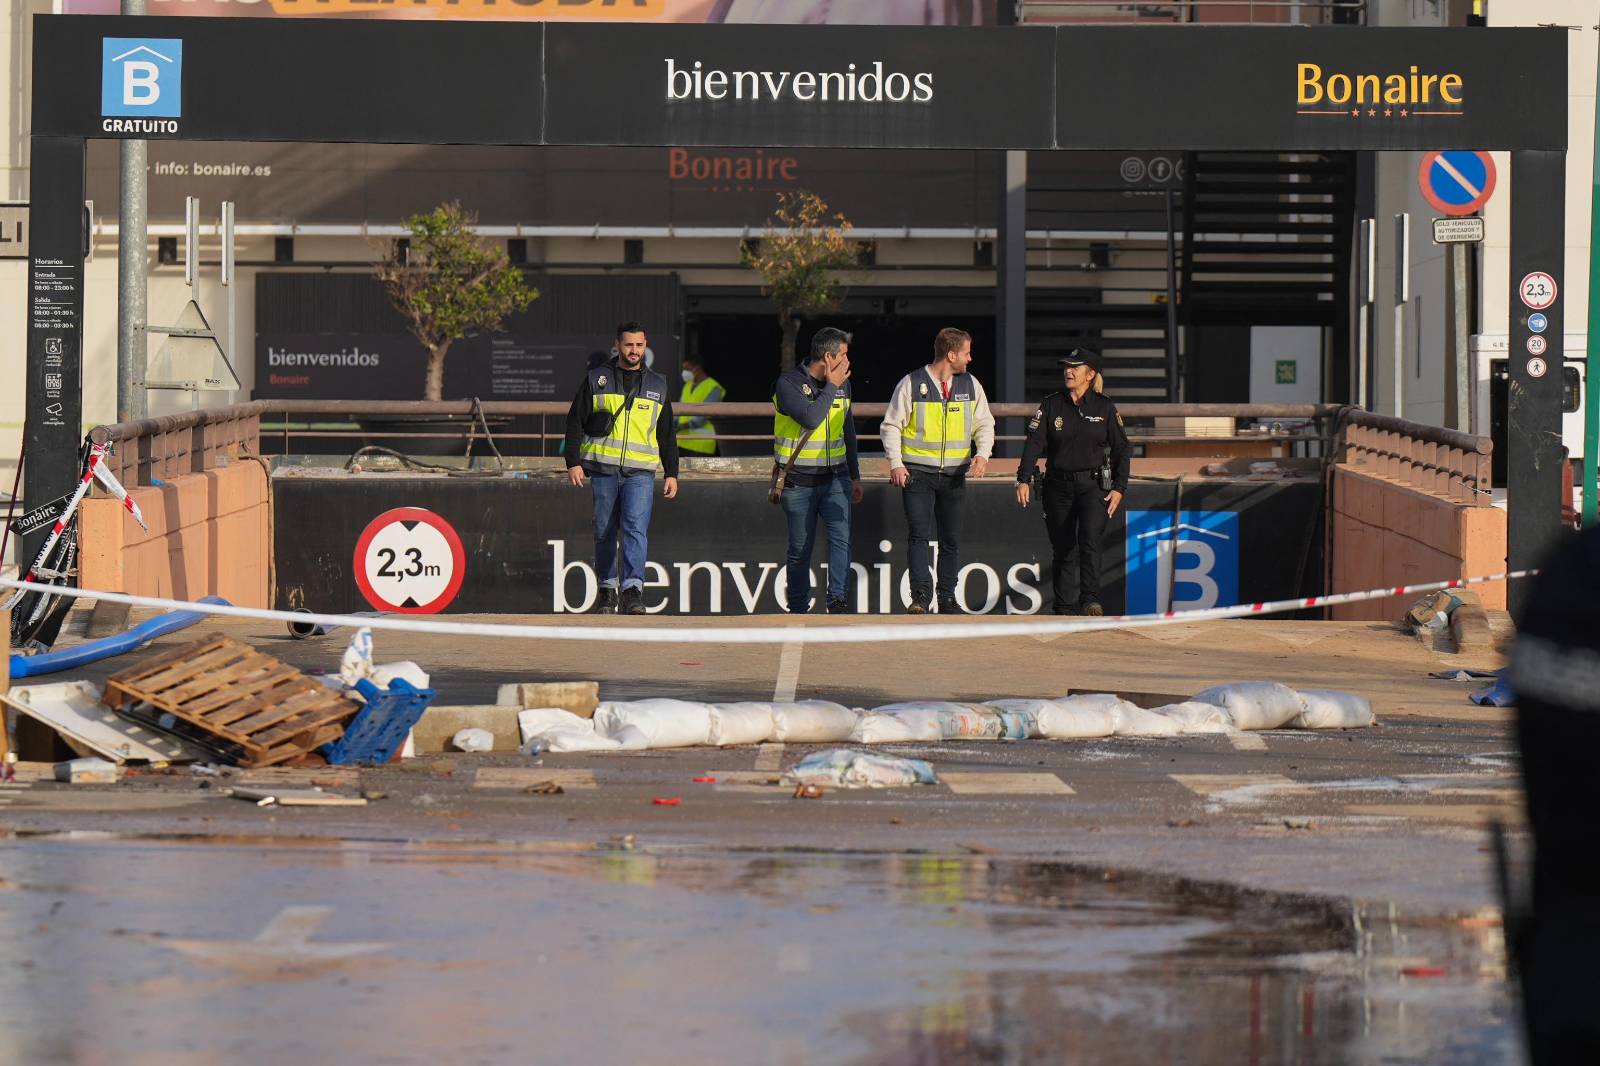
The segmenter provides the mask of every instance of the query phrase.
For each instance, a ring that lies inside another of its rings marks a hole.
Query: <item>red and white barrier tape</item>
[[[455,635],[579,641],[614,640],[637,643],[722,643],[726,644],[859,643],[890,641],[976,639],[1053,635],[1255,616],[1424,593],[1537,575],[1537,569],[1388,588],[1156,614],[946,623],[906,622],[840,625],[830,623],[808,624],[797,620],[781,625],[724,628],[674,624],[665,626],[609,624],[572,625],[479,623],[383,616],[379,617],[305,613],[194,602],[52,586],[52,594],[130,604],[134,606],[335,627],[354,627]],[[0,587],[26,589],[27,583],[0,578]]]

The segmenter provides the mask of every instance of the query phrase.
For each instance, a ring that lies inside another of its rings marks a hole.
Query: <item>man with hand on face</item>
[[[788,526],[786,603],[791,614],[805,614],[810,606],[809,565],[819,516],[826,528],[828,543],[827,612],[849,613],[850,551],[850,506],[862,500],[855,429],[851,413],[849,334],[826,326],[817,332],[801,365],[782,374],[773,385],[775,462],[785,469],[781,498]]]
[[[565,453],[569,458],[569,483],[578,488],[592,482],[595,567],[600,586],[595,612],[642,614],[648,526],[652,508],[655,467],[662,466],[665,475],[663,497],[670,500],[678,494],[678,458],[674,417],[666,379],[645,367],[646,336],[640,324],[631,321],[618,327],[615,357],[588,372],[569,409]],[[618,549],[619,531],[622,553],[619,600]]]
[[[908,527],[908,558],[912,595],[908,614],[926,614],[934,603],[930,540],[939,542],[937,600],[939,613],[957,613],[956,588],[960,571],[959,548],[967,476],[982,477],[986,471],[993,444],[995,423],[982,385],[967,371],[971,361],[971,336],[964,331],[946,327],[935,337],[933,362],[902,379],[893,392],[879,431],[893,484],[903,489],[902,499]]]
[[[1028,436],[1018,467],[1016,499],[1025,508],[1031,500],[1030,481],[1041,455],[1047,460],[1043,489],[1044,518],[1052,547],[1055,614],[1104,615],[1099,599],[1100,551],[1108,518],[1116,513],[1126,493],[1131,468],[1131,448],[1115,404],[1092,388],[1100,369],[1100,355],[1084,348],[1074,348],[1059,363],[1064,369],[1065,390],[1047,395],[1028,423]]]

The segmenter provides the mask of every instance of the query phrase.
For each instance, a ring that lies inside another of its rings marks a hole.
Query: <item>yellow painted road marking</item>
[[[758,771],[775,771],[779,769],[785,744],[780,743],[764,743],[759,745],[753,768]]]
[[[970,772],[948,771],[939,774],[940,781],[956,794],[1036,795],[1074,795],[1074,790],[1054,774],[1042,772]]]
[[[1234,749],[1240,751],[1263,752],[1267,750],[1265,739],[1252,733],[1232,733],[1227,736]]]
[[[775,770],[709,770],[704,776],[716,777],[718,784],[772,785],[781,783],[779,772]]]
[[[593,771],[578,769],[549,769],[524,767],[479,768],[474,779],[474,787],[482,789],[519,789],[550,781],[566,789],[593,789],[597,787]]]

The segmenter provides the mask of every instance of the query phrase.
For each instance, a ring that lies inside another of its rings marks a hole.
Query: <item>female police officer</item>
[[[1030,483],[1039,457],[1047,458],[1042,492],[1044,517],[1052,547],[1055,614],[1103,615],[1104,611],[1099,599],[1100,550],[1108,517],[1115,514],[1126,493],[1132,452],[1115,404],[1092,388],[1101,367],[1098,353],[1075,347],[1059,363],[1064,369],[1065,390],[1047,395],[1029,422],[1029,434],[1018,466],[1017,502],[1026,508],[1031,498]]]

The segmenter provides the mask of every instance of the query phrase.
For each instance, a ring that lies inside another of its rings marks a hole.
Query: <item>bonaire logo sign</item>
[[[102,131],[143,136],[153,134],[176,134],[181,113],[182,39],[102,38]]]
[[[1461,117],[1464,113],[1464,78],[1458,73],[1427,73],[1412,65],[1405,72],[1329,72],[1316,63],[1302,62],[1296,65],[1298,115],[1334,116],[1363,121],[1376,119],[1396,122],[1422,117]]]

